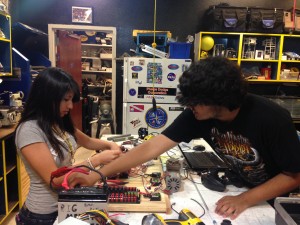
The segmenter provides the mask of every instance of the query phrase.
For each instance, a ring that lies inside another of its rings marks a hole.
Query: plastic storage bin
[[[190,43],[186,43],[170,42],[169,45],[169,58],[176,59],[189,59],[190,57],[190,52],[192,44]]]
[[[284,108],[288,110],[291,114],[292,118],[300,118],[300,98],[295,96],[268,96],[269,99],[275,102]]]

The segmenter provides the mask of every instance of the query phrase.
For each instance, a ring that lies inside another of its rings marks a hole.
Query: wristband
[[[90,168],[91,167],[92,169],[96,169],[95,168],[92,164],[89,156],[87,159],[87,162]]]

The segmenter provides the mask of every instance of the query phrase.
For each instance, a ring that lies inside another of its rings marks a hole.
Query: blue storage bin
[[[169,58],[176,59],[189,59],[190,57],[190,52],[192,44],[190,43],[184,43],[174,42],[170,42],[169,45]]]

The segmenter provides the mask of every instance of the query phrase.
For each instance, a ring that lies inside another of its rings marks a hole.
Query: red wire
[[[71,189],[70,188],[68,184],[68,177],[71,173],[76,172],[78,172],[83,173],[88,175],[89,173],[89,172],[83,169],[79,168],[74,168],[72,169],[67,173],[66,174],[63,181],[61,185],[67,190]]]

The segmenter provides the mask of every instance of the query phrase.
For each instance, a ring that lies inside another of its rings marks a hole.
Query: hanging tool
[[[167,58],[169,57],[168,53],[161,51],[155,48],[153,48],[149,46],[144,44],[140,44],[140,47],[142,51],[150,54],[154,56],[156,56],[160,58]]]

